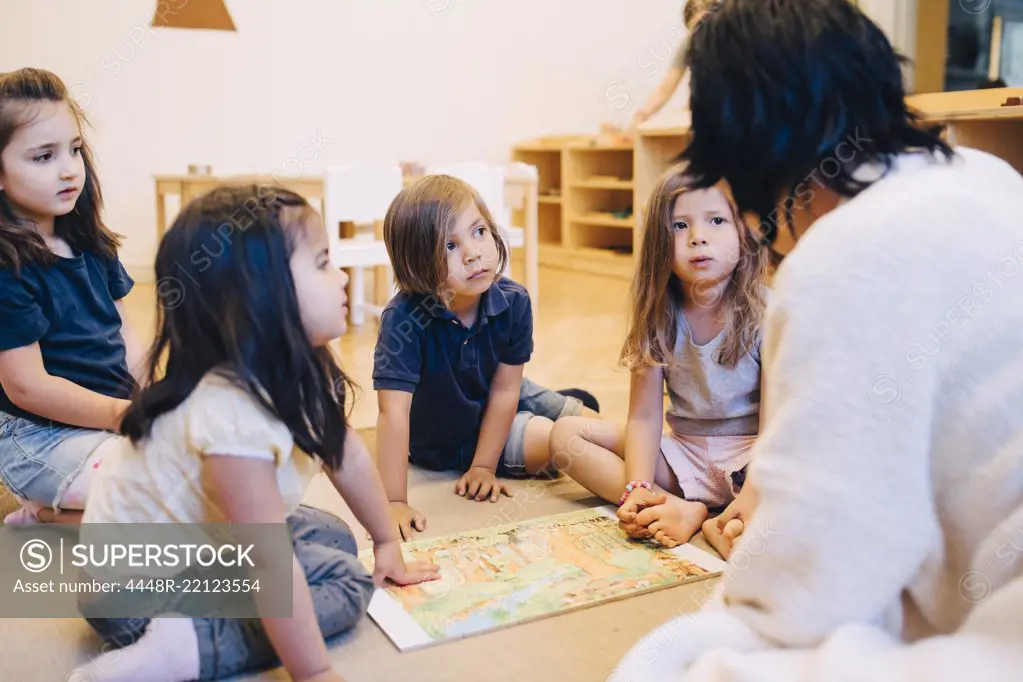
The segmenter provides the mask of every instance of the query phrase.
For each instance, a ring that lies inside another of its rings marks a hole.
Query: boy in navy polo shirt
[[[375,354],[373,381],[378,394],[378,465],[397,522],[405,539],[425,528],[425,518],[407,504],[407,461],[428,469],[462,471],[454,490],[468,499],[497,501],[502,493],[511,495],[497,476],[530,476],[553,468],[549,437],[554,422],[561,417],[593,412],[575,397],[545,389],[523,378],[523,366],[532,355],[532,311],[528,293],[521,285],[500,276],[508,260],[507,248],[487,208],[472,187],[450,176],[431,174],[398,195],[385,217],[384,236],[399,292],[383,311]]]

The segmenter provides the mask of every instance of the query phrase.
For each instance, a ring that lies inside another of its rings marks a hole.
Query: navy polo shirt
[[[382,312],[374,360],[373,385],[376,390],[398,390],[413,393],[410,420],[410,457],[416,464],[435,469],[466,468],[473,455],[492,381],[499,364],[523,365],[530,359],[533,348],[531,303],[526,288],[511,280],[500,277],[481,298],[478,319],[469,329],[433,295],[398,293]]]
[[[109,260],[90,252],[83,252],[48,265],[31,264],[23,265],[18,276],[9,268],[0,268],[0,352],[38,343],[47,374],[63,378],[90,390],[110,397],[127,399],[135,382],[127,367],[126,351],[121,331],[121,319],[114,303],[128,294],[134,283],[117,258]],[[39,422],[50,422],[16,407],[0,386],[0,411]]]

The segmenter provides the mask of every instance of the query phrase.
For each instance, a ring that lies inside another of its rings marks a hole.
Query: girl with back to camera
[[[691,189],[681,166],[666,172],[650,201],[639,266],[634,279],[631,321],[620,359],[632,371],[629,416],[625,427],[590,417],[573,417],[560,420],[554,427],[551,445],[565,472],[590,491],[617,505],[621,526],[636,538],[650,537],[670,548],[688,541],[707,519],[709,509],[730,504],[735,499],[759,426],[760,386],[760,325],[765,305],[767,256],[750,227],[739,216],[728,194],[719,186],[698,190]],[[671,402],[666,414],[662,408],[665,385]],[[664,416],[672,432],[662,436]]]
[[[84,115],[55,74],[33,68],[0,74],[0,479],[22,502],[23,508],[7,516],[5,523],[45,521],[78,522],[85,504],[92,475],[119,438],[116,434],[136,380],[131,370],[137,367],[142,354],[124,314],[123,301],[134,285],[118,258],[119,237],[102,223],[102,196],[91,153],[82,133]]]
[[[323,639],[353,626],[365,612],[375,585],[387,579],[406,585],[437,576],[431,565],[405,565],[384,492],[370,455],[345,418],[346,378],[326,345],[346,331],[345,274],[331,265],[324,223],[301,197],[278,187],[219,188],[188,205],[161,243],[156,264],[156,277],[173,296],[162,311],[148,369],[149,387],[138,396],[124,420],[125,445],[110,457],[96,479],[84,519],[86,523],[195,523],[288,524],[294,539],[292,618],[88,618],[107,642],[132,645],[104,655],[82,671],[82,679],[173,681],[216,679],[280,661],[294,680],[337,682]],[[357,560],[355,538],[341,519],[300,504],[309,481],[322,469],[374,539],[375,571],[371,577]],[[192,259],[216,242],[220,256]]]

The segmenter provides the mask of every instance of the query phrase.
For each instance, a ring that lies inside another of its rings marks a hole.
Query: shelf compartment
[[[570,247],[575,248],[595,248],[614,251],[622,255],[631,255],[633,242],[631,230],[623,229],[619,226],[605,225],[572,221],[570,225]]]
[[[580,225],[609,227],[623,229],[633,229],[635,224],[634,217],[624,218],[617,217],[611,213],[601,212],[592,212],[580,215],[572,215],[571,222]]]
[[[562,158],[560,149],[540,149],[524,147],[516,147],[513,160],[537,167],[538,174],[538,190],[542,200],[545,195],[550,196],[552,189],[562,189]]]
[[[563,240],[562,217],[562,212],[560,204],[541,203],[538,208],[538,239],[541,244],[561,244]]]
[[[633,147],[624,148],[570,148],[565,151],[565,163],[568,183],[585,182],[596,175],[621,179],[633,178]]]
[[[576,189],[611,190],[634,190],[634,183],[630,180],[594,179],[584,179],[572,183],[571,188]]]
[[[596,219],[601,224],[607,224],[613,226],[625,226],[620,222],[627,219],[615,218],[609,214],[626,212],[633,209],[634,193],[629,191],[612,191],[608,190],[598,191],[571,189],[564,204],[566,211],[566,217],[583,220]]]

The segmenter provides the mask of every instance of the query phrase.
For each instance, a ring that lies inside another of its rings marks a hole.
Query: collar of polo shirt
[[[496,280],[493,285],[481,295],[481,315],[479,321],[480,325],[486,324],[489,317],[497,315],[508,309],[510,304],[505,293]],[[428,314],[437,319],[450,320],[457,324],[461,324],[460,320],[446,307],[437,305],[424,306]]]

